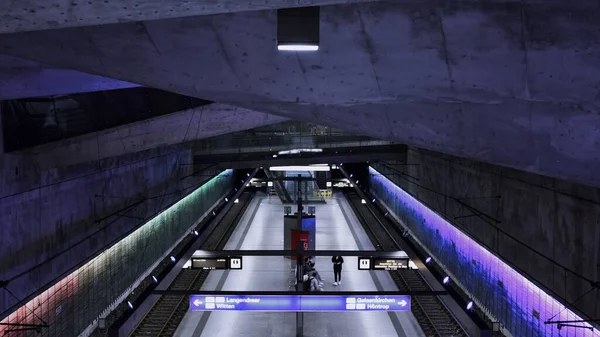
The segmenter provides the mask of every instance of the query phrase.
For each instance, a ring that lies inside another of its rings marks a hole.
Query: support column
[[[301,294],[303,291],[303,268],[304,246],[301,240],[297,244],[297,289],[296,287],[297,293]],[[298,193],[297,197],[298,201],[298,207],[297,211],[298,217],[298,223],[297,228],[301,230],[302,228],[303,211],[302,200],[301,181],[300,179],[301,175],[298,175]],[[303,337],[303,312],[296,312],[296,337]]]

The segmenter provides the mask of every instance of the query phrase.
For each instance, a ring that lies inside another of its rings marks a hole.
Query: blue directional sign
[[[312,312],[367,311],[410,311],[410,296],[401,295],[383,296],[325,296],[303,295],[273,295],[251,296],[227,295],[222,296],[208,295],[190,295],[190,310],[195,311],[252,311],[275,312]]]

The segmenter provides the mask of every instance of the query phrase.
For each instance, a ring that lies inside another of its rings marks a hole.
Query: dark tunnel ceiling
[[[0,52],[60,67],[73,69],[222,103],[344,129],[420,147],[592,185],[600,186],[600,125],[599,102],[600,10],[595,2],[519,2],[498,0],[481,3],[449,1],[442,4],[426,1],[371,2],[323,7],[321,11],[321,49],[315,53],[279,53],[275,47],[275,10],[253,11],[207,16],[199,16],[12,34],[0,36]]]
[[[102,91],[47,97],[2,101],[1,105],[4,146],[6,152],[20,150],[30,147],[107,129],[179,111],[209,104],[212,102],[155,89],[139,87],[118,90]]]

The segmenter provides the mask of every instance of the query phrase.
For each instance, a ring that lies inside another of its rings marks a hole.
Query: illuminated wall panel
[[[515,337],[536,336],[556,337],[554,336],[595,337],[600,336],[600,331],[581,328],[567,327],[558,330],[556,325],[544,325],[546,320],[580,320],[582,319],[506,264],[475,241],[417,200],[370,166],[370,182],[371,190],[409,229],[412,233],[446,269],[464,287],[486,308],[496,316],[500,321]],[[589,327],[590,325],[583,323],[574,324]]]
[[[76,336],[82,331],[121,294],[170,247],[225,193],[233,187],[233,171],[227,169],[170,207],[126,237],[93,259],[37,296],[3,320],[2,323],[41,324],[40,318],[49,324],[49,328],[43,328],[40,335],[33,331],[24,331],[5,334],[5,330],[16,329],[13,327],[0,326],[0,336],[12,337],[29,336],[59,336],[63,337]]]

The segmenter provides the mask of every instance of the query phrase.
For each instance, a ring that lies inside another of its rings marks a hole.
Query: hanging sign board
[[[242,269],[242,257],[204,257],[200,258],[192,258],[191,263],[191,269],[216,270],[236,269],[238,270]]]

